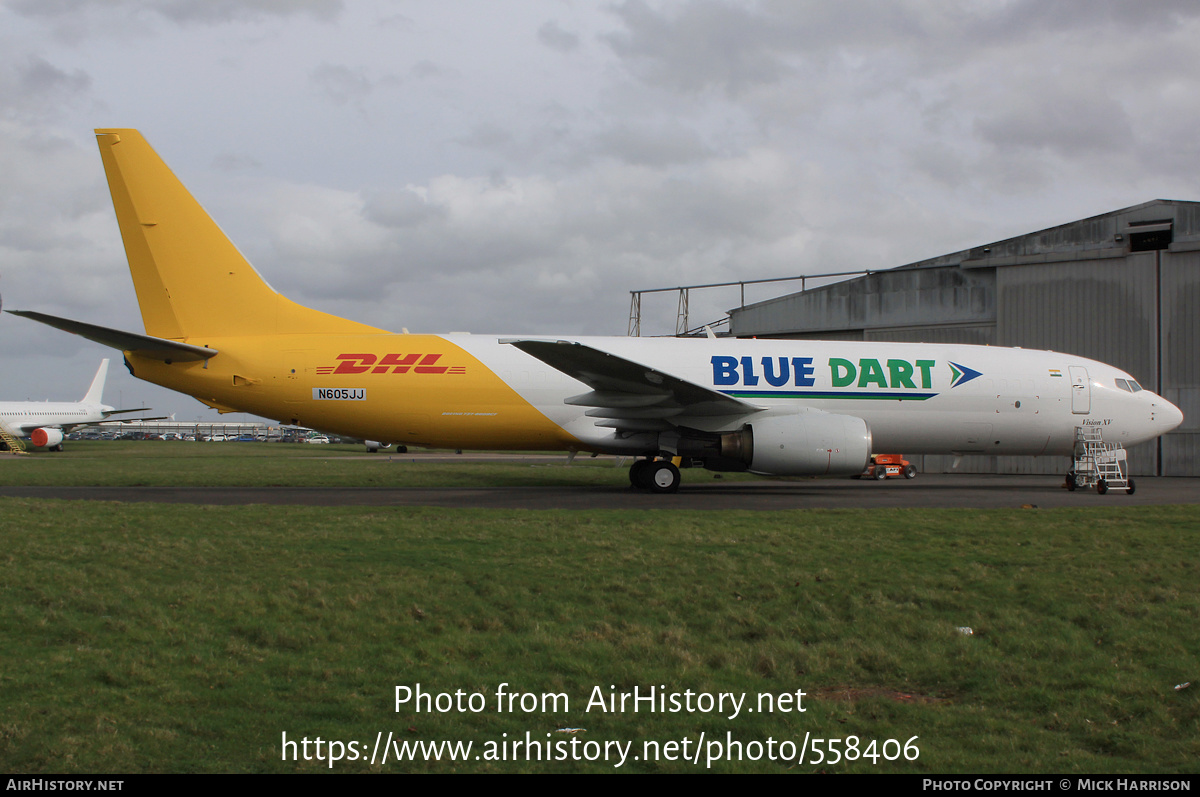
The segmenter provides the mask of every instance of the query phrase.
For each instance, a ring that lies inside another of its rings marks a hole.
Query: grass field
[[[17,461],[0,453],[0,483],[24,486],[57,486],[82,484],[104,486],[216,486],[405,487],[456,487],[578,484],[628,485],[627,468],[617,470],[612,459],[595,461],[583,455],[570,467],[521,464],[473,463],[470,467],[448,462],[425,462],[418,468],[388,467],[390,459],[404,456],[386,451],[368,455],[362,445],[315,445],[263,443],[207,443],[148,441],[70,441],[62,454],[38,451]],[[566,463],[566,453],[548,454]],[[731,473],[728,477],[751,478]]]
[[[341,752],[369,758],[379,732],[403,743],[472,742],[468,760],[338,761],[333,771],[697,771],[716,753],[713,771],[1174,773],[1194,771],[1200,748],[1200,685],[1177,691],[1176,684],[1200,680],[1197,507],[971,511],[636,512],[496,511],[397,508],[219,507],[0,499],[0,768],[10,772],[278,772],[327,770],[327,761],[282,761],[283,739],[356,743]],[[210,474],[193,483],[323,484],[372,473],[373,463],[298,446],[185,444],[147,442],[88,446],[0,470],[5,479],[37,473],[41,483],[155,484],[170,471]],[[603,711],[588,698],[634,690],[746,695],[737,717],[730,711]],[[397,685],[472,696],[482,711],[395,709]],[[461,465],[430,478],[494,484],[547,477],[526,467]],[[611,745],[608,760],[528,761],[510,745],[528,734],[558,756],[601,751],[606,742],[630,743],[623,765]],[[499,685],[513,693],[566,695],[555,705],[495,710]],[[817,765],[813,739],[849,739],[857,759]],[[610,466],[557,468],[554,479],[626,479]],[[806,711],[755,711],[759,694],[796,695]],[[895,756],[912,737],[916,760],[870,761],[871,751]],[[795,755],[808,737],[806,763],[768,759],[767,750]],[[741,761],[711,743],[741,742]]]

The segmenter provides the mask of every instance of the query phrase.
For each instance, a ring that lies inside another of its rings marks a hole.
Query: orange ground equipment
[[[869,464],[862,474],[855,478],[871,478],[881,481],[891,477],[898,477],[902,476],[907,479],[912,479],[916,477],[917,469],[900,455],[877,454],[872,456]]]

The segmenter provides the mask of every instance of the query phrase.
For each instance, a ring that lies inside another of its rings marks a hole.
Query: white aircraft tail
[[[81,403],[88,404],[100,404],[110,361],[107,358],[102,360],[101,364],[90,386]]]

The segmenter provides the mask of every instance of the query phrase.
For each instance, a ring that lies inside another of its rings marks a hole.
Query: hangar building
[[[730,331],[733,336],[980,344],[1056,350],[1106,362],[1128,371],[1143,385],[1178,405],[1186,416],[1183,426],[1159,440],[1130,449],[1131,472],[1136,475],[1200,476],[1200,251],[1200,202],[1157,200],[1025,235],[730,310]],[[1006,473],[1064,473],[1067,461],[1060,457],[965,456],[958,471]],[[931,473],[951,469],[952,456],[925,456],[918,466]]]

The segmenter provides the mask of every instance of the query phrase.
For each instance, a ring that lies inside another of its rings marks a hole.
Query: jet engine
[[[865,421],[859,417],[821,412],[809,412],[801,414],[762,418],[747,425],[740,433],[748,438],[742,447],[751,472],[775,475],[811,475],[834,476],[860,474],[868,464],[872,450],[872,435]]]
[[[714,471],[744,471],[783,476],[832,476],[861,474],[871,458],[873,440],[869,427],[862,418],[818,411],[810,411],[796,414],[768,416],[756,419],[733,432],[717,433],[685,428],[659,435],[659,448]]]
[[[58,429],[50,428],[36,428],[31,435],[31,442],[36,447],[55,447],[60,446],[64,438],[62,431]]]

